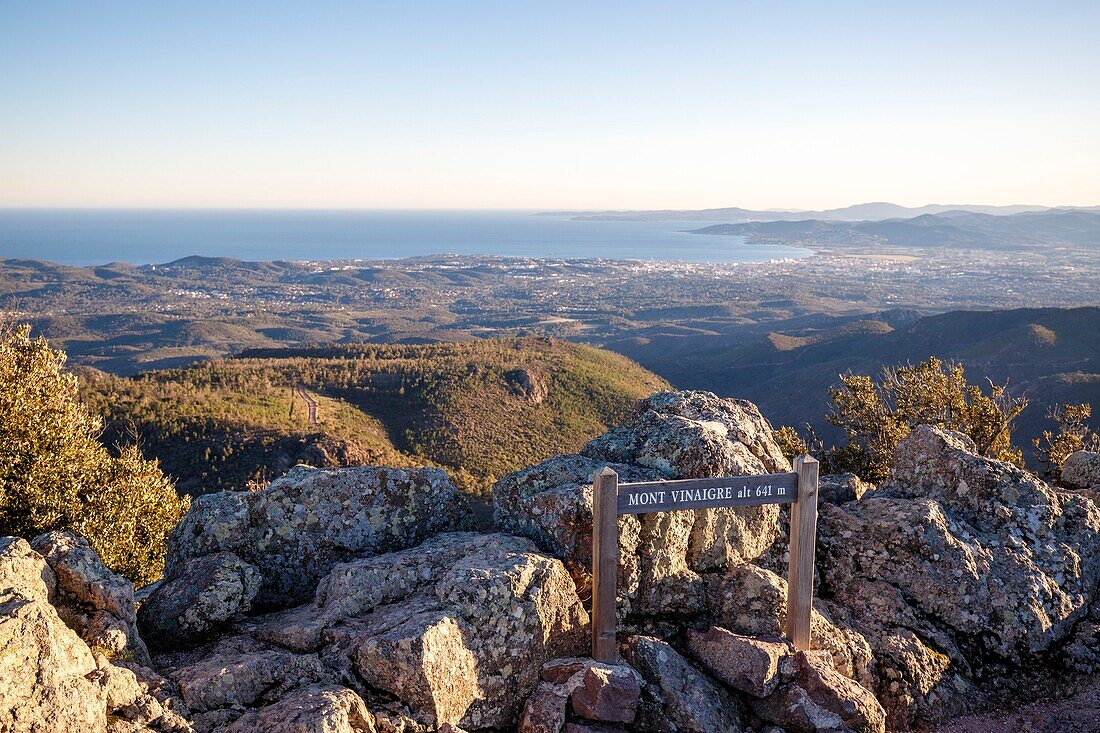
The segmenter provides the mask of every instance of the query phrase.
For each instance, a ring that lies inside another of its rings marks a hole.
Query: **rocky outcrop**
[[[302,654],[319,654],[329,668],[341,670],[341,676],[361,679],[368,688],[400,700],[412,718],[429,725],[451,724],[467,728],[500,728],[515,724],[525,700],[537,684],[540,666],[549,659],[574,654],[583,648],[588,617],[579,600],[574,583],[560,561],[541,554],[530,540],[503,534],[441,533],[413,549],[365,558],[336,566],[318,587],[313,604],[262,618],[242,628],[259,640]]]
[[[0,542],[0,730],[22,733],[53,731],[60,733],[98,733],[106,730],[106,699],[102,688],[93,678],[97,666],[88,646],[63,622],[49,601],[51,590],[56,592],[56,577],[42,557],[23,539],[3,538]]]
[[[1082,450],[1070,454],[1063,463],[1061,470],[1061,481],[1069,487],[1081,489],[1095,489],[1100,490],[1100,452],[1086,451]]]
[[[73,608],[76,598],[82,599],[81,610],[95,607],[91,599],[98,599],[102,610],[125,594],[116,577],[101,568],[95,555],[80,538],[59,532],[34,543],[48,552],[64,581],[26,541],[16,538],[0,538],[0,730],[10,733],[124,733],[128,731],[152,731],[160,733],[191,733],[191,727],[178,711],[187,712],[179,701],[157,683],[162,679],[147,668],[132,662],[108,660],[100,646],[95,652],[63,620],[49,599],[64,599],[66,610]]]
[[[204,641],[238,614],[248,611],[260,588],[261,578],[259,571],[232,553],[219,552],[190,561],[176,577],[165,580],[154,589],[142,605],[139,614],[141,628],[150,642],[160,647],[194,646]]]
[[[439,469],[354,468],[320,469],[299,466],[259,491],[227,491],[198,497],[169,539],[166,577],[178,577],[194,559],[219,552],[231,552],[260,571],[263,581],[255,601],[259,606],[281,608],[310,600],[317,584],[336,564],[362,556],[413,547],[435,533],[462,528],[469,519],[469,507],[445,473]]]
[[[56,531],[37,536],[30,546],[42,556],[53,571],[57,581],[50,599],[65,622],[80,634],[84,641],[112,656],[132,659],[147,665],[150,658],[146,646],[138,632],[133,587],[130,581],[107,568],[95,550],[86,539],[70,532]]]
[[[871,497],[839,507],[824,504],[820,517],[818,558],[825,592],[846,604],[847,619],[871,641],[879,668],[879,690],[896,728],[934,717],[970,691],[972,681],[1035,657],[1069,635],[1086,614],[1100,575],[1100,510],[1086,498],[1057,490],[1015,466],[975,455],[974,446],[966,436],[932,427],[919,427],[897,448],[889,481]]]
[[[772,438],[771,428],[751,402],[721,399],[707,392],[662,392],[639,402],[631,422],[591,441],[578,456],[560,456],[506,477],[493,488],[494,516],[500,528],[532,538],[542,549],[580,567],[590,566],[591,526],[591,474],[605,465],[618,472],[621,482],[790,471],[790,467]],[[619,586],[623,610],[645,614],[700,613],[706,605],[702,574],[719,572],[762,555],[779,537],[778,507],[771,505],[620,517],[619,524]]]

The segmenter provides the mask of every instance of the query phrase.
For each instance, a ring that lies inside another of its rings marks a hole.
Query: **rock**
[[[787,612],[787,581],[772,572],[751,564],[742,564],[721,575],[715,574],[707,577],[707,617],[713,625],[747,636],[776,638],[783,636]],[[829,651],[837,670],[866,684],[873,684],[873,658],[871,648],[866,639],[858,632],[838,625],[820,611],[825,606],[821,599],[814,598],[811,614],[811,648]]]
[[[574,712],[581,717],[594,721],[632,723],[636,715],[639,696],[641,679],[633,669],[620,665],[611,665],[594,662],[580,673],[580,683],[571,691],[570,700]]]
[[[1088,489],[1100,486],[1100,452],[1086,451],[1082,450],[1070,454],[1064,462],[1061,471],[1061,481],[1068,486],[1081,489]]]
[[[0,537],[0,730],[13,733],[101,733],[106,731],[106,694],[94,677],[97,665],[87,645],[61,619],[49,600],[56,578],[47,563],[24,539]]]
[[[248,711],[229,727],[227,733],[251,733],[256,730],[265,733],[376,733],[374,718],[361,698],[353,691],[344,687],[329,685],[315,685],[291,693],[278,702],[256,710]]]
[[[139,620],[143,631],[152,643],[160,647],[181,646],[193,646],[207,639],[237,614],[248,611],[261,586],[262,579],[258,570],[230,552],[219,552],[189,561],[176,576],[164,581],[151,593],[140,609]]]
[[[513,393],[522,397],[532,404],[541,404],[549,394],[549,389],[546,376],[541,370],[535,369],[518,368],[504,372],[504,378]]]
[[[532,538],[541,548],[580,568],[590,567],[591,529],[591,474],[606,465],[618,473],[621,482],[789,471],[790,467],[773,440],[770,427],[752,403],[722,399],[705,392],[661,392],[639,403],[632,422],[591,441],[578,456],[560,456],[503,478],[493,489],[494,517],[500,528]],[[698,613],[706,600],[701,576],[761,556],[780,535],[777,505],[761,506],[622,516],[619,520],[619,588],[622,611],[647,614]]]
[[[718,627],[712,627],[705,633],[689,631],[686,640],[686,647],[692,656],[706,672],[719,681],[735,689],[755,697],[767,697],[779,684],[779,662],[793,652],[789,642],[777,639],[764,639],[739,635]]]
[[[133,585],[126,578],[108,569],[95,550],[86,539],[68,531],[54,531],[36,537],[31,544],[32,548],[45,558],[57,578],[56,591],[50,598],[61,617],[91,646],[105,650],[112,656],[132,659],[144,664],[149,663],[149,652],[138,632]]]
[[[324,667],[316,654],[299,655],[285,650],[265,646],[245,637],[229,637],[205,653],[197,661],[177,667],[169,667],[165,672],[178,686],[183,699],[192,711],[200,713],[226,708],[242,708],[278,702],[288,691],[318,683],[331,681],[332,673]]]
[[[835,504],[841,504],[862,499],[868,492],[872,492],[876,489],[875,485],[864,481],[852,473],[822,475],[819,479],[819,501]]]
[[[470,521],[469,506],[443,471],[434,468],[406,469],[369,467],[320,469],[298,466],[260,491],[225,491],[197,497],[169,538],[166,577],[179,576],[193,559],[227,550],[258,569],[264,581],[255,602],[261,607],[282,608],[309,600],[318,582],[334,565],[366,555],[398,550],[417,545],[432,534],[464,527]]]
[[[843,731],[854,731],[858,733],[886,733],[885,713],[871,692],[834,670],[827,655],[798,652],[793,658],[794,678],[774,693],[763,699],[753,699],[748,702],[756,715],[794,733],[839,733]]]
[[[846,587],[861,578],[878,580],[897,589],[925,616],[950,630],[956,646],[976,657],[991,653],[1015,663],[1063,638],[1086,611],[1100,574],[1100,511],[1087,499],[1055,490],[1035,477],[1009,464],[974,456],[972,442],[960,434],[924,426],[918,428],[898,446],[889,483],[872,498],[840,507],[824,506],[820,516],[818,553],[824,581],[834,597],[850,596]]]
[[[773,439],[771,427],[752,403],[743,400],[723,399],[708,392],[694,391],[663,391],[639,401],[633,422],[626,426],[613,429],[590,442],[582,451],[584,455],[608,462],[634,464],[655,469],[668,478],[690,478],[790,471],[790,465]]]
[[[541,682],[526,701],[517,729],[518,733],[560,733],[566,724],[569,692],[565,685],[551,682]]]
[[[543,665],[540,675],[542,681],[528,699],[519,726],[520,733],[558,733],[566,725],[567,713],[570,706],[575,715],[589,720],[625,723],[633,722],[636,714],[642,680],[639,674],[629,666],[607,664],[588,658],[563,658],[552,660]]]
[[[448,723],[474,728],[514,726],[523,702],[537,684],[539,667],[547,660],[579,651],[583,646],[587,616],[577,596],[574,583],[560,562],[540,554],[529,540],[500,534],[478,535],[440,535],[414,550],[364,560],[336,571],[371,578],[389,574],[418,554],[440,558],[429,574],[432,585],[418,594],[415,583],[406,583],[414,592],[403,601],[372,612],[367,632],[355,642],[355,669],[371,686],[389,692],[438,725]],[[332,586],[326,583],[324,597],[331,598]],[[367,606],[377,602],[383,595],[367,600]]]
[[[667,643],[656,638],[643,636],[629,636],[622,646],[623,656],[630,665],[640,672],[645,680],[638,720],[640,730],[671,731],[689,731],[693,733],[741,733],[741,717],[735,700],[724,690],[706,676],[694,668]]]
[[[961,434],[925,426],[917,428],[897,447],[889,480],[870,497],[840,506],[822,505],[819,520],[818,562],[823,593],[847,604],[851,624],[872,641],[879,671],[877,691],[889,715],[890,727],[924,726],[942,716],[965,710],[965,700],[975,698],[976,680],[993,668],[1023,664],[1062,643],[1086,614],[1100,577],[1100,511],[1086,498],[1055,489],[1016,466],[975,455],[972,441]]]
[[[529,539],[502,534],[451,533],[436,535],[417,548],[365,558],[336,566],[319,585],[312,605],[257,619],[252,633],[268,642],[303,651],[320,651],[327,662],[363,679],[367,685],[402,700],[415,719],[437,726],[447,723],[473,729],[514,726],[523,705],[538,683],[540,666],[547,661],[583,650],[588,617],[577,595],[575,584],[560,561],[543,555]]]

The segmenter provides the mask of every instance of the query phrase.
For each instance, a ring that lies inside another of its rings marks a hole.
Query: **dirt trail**
[[[317,402],[310,396],[307,393],[302,385],[300,384],[295,386],[295,392],[307,403],[308,409],[308,419],[311,424],[316,425],[317,423]]]

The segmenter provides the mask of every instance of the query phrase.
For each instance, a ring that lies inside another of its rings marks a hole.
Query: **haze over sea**
[[[322,260],[385,259],[444,254],[626,259],[699,262],[755,262],[810,255],[810,250],[774,245],[747,244],[741,237],[692,235],[684,231],[702,226],[699,222],[576,221],[564,216],[539,216],[534,212],[501,211],[265,210],[166,210],[0,209],[0,258],[38,259],[69,265],[92,265],[120,262],[140,264],[164,263],[191,255],[257,260]]]

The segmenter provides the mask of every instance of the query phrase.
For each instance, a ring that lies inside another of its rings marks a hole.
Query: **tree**
[[[70,529],[86,536],[109,567],[142,584],[161,575],[167,534],[187,509],[187,501],[180,498],[155,462],[145,460],[134,446],[114,456],[97,440],[103,424],[78,401],[78,379],[64,370],[65,353],[51,349],[44,339],[31,339],[29,326],[0,325],[0,454],[0,535],[17,535],[29,538],[52,529]]]
[[[879,482],[888,476],[890,459],[898,444],[916,425],[931,424],[964,433],[973,440],[980,455],[1020,464],[1023,453],[1010,443],[1014,421],[1027,404],[1026,399],[1010,397],[1006,385],[988,384],[988,394],[977,385],[967,383],[963,367],[958,364],[944,365],[937,357],[917,364],[884,368],[878,381],[868,375],[850,374],[840,376],[841,386],[830,389],[832,408],[826,419],[844,431],[848,444],[831,450],[825,458],[828,470],[853,472],[866,480]]]
[[[1066,459],[1070,454],[1079,450],[1100,450],[1100,437],[1088,427],[1087,422],[1092,412],[1090,403],[1062,404],[1052,408],[1048,415],[1058,425],[1058,432],[1044,431],[1040,437],[1034,438],[1032,442],[1039,460],[1047,466],[1047,473],[1054,479],[1060,478],[1061,470]]]

